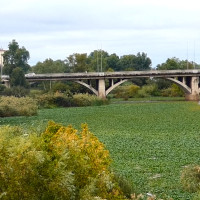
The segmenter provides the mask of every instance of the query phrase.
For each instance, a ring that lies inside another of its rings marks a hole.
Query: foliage
[[[124,98],[126,100],[129,98],[136,97],[140,88],[139,86],[131,84],[127,85],[125,85],[117,87],[112,93],[113,93],[115,98]]]
[[[69,56],[68,58],[67,56],[67,60],[66,60],[71,70],[69,71],[74,72],[85,72],[89,70],[89,68],[87,54],[83,53],[85,54],[81,54],[75,53],[74,54]]]
[[[126,179],[122,176],[117,174],[116,173],[114,177],[116,181],[119,185],[119,186],[123,192],[126,197],[130,199],[132,199],[132,197],[135,191],[136,191],[138,190],[134,187],[133,186],[130,181]]]
[[[157,65],[156,69],[157,68],[159,70],[172,70],[181,69],[179,70],[190,69],[199,68],[199,65],[195,64],[197,63],[190,62],[187,60],[181,60],[175,57],[171,58],[168,58],[165,63],[164,63]]]
[[[147,57],[147,54],[143,53],[139,53],[136,55],[125,55],[121,57],[117,65],[117,71],[133,71],[138,70],[136,71],[150,70],[151,68],[151,61],[149,57]]]
[[[199,129],[200,107],[197,102],[176,101],[178,98],[154,97],[155,98],[138,99],[139,102],[127,101],[125,104],[120,101],[109,105],[98,107],[83,107],[66,109],[64,108],[46,109],[40,110],[37,116],[29,117],[1,118],[1,125],[11,124],[14,125],[20,125],[26,128],[31,127],[43,129],[42,127],[50,119],[65,125],[71,124],[76,128],[83,122],[87,123],[91,130],[106,146],[109,151],[113,161],[111,165],[115,172],[120,175],[131,181],[131,185],[136,185],[137,190],[135,191],[136,195],[142,193],[145,199],[147,192],[156,195],[157,199],[169,199],[180,200],[193,199],[194,194],[184,190],[180,182],[180,173],[184,166],[190,163],[194,163],[198,164],[200,162],[199,153]],[[149,102],[149,100],[153,99],[153,102]],[[143,102],[147,99],[148,103]]]
[[[83,72],[89,72],[112,71],[119,71],[142,70],[149,70],[151,67],[151,60],[147,55],[147,54],[143,52],[142,53],[138,52],[135,56],[134,54],[128,55],[124,55],[121,57],[114,53],[110,54],[107,52],[103,50],[95,50],[88,55],[86,53],[78,54],[80,53],[75,53],[71,55],[67,56],[66,60],[62,61],[60,60],[54,61],[51,59],[47,59],[43,62],[39,62],[34,66],[32,67],[31,71],[35,72],[36,73],[58,73]]]
[[[26,81],[24,73],[25,73],[29,70],[30,66],[28,64],[28,60],[30,57],[29,53],[24,47],[20,48],[18,44],[15,40],[12,40],[12,42],[10,42],[8,46],[8,50],[4,52],[3,56],[3,60],[4,64],[3,71],[4,73],[10,76],[11,87],[12,86],[28,87],[28,82]]]
[[[0,95],[2,95],[4,90],[6,89],[6,86],[2,84],[0,84]]]
[[[64,107],[71,107],[90,106],[98,106],[108,104],[108,100],[106,99],[102,99],[94,95],[84,94],[77,94],[72,96],[71,94],[66,94],[58,92],[54,93],[48,93],[41,95],[40,95],[37,97],[36,97],[39,107],[44,108]]]
[[[109,103],[107,99],[103,99],[98,97],[94,95],[84,94],[76,94],[72,96],[74,97],[73,98],[74,106],[79,106],[77,107],[84,106],[96,106],[105,105]]]
[[[4,96],[11,96],[20,97],[24,97],[28,95],[30,91],[29,89],[19,86],[15,86],[11,88],[6,88],[6,87],[2,90],[4,91],[0,91],[0,94]]]
[[[144,97],[155,96],[159,96],[159,93],[158,88],[156,84],[152,84],[154,85],[144,85],[138,92],[138,97]]]
[[[111,160],[108,152],[103,145],[88,129],[87,125],[82,125],[82,130],[79,132],[71,126],[65,127],[50,121],[45,131],[41,134],[29,134],[25,133],[17,127],[1,127],[0,132],[0,160],[1,164],[0,169],[0,196],[4,199],[58,199],[84,200],[89,199],[118,199],[125,200],[122,192],[115,181],[109,168]]]
[[[102,71],[108,71],[106,70],[110,67],[108,67],[108,61],[109,55],[106,51],[102,50],[94,50],[94,51],[90,53],[88,57],[89,69],[91,71],[101,72]]]
[[[25,48],[25,47],[20,48],[18,44],[15,40],[12,40],[12,42],[10,42],[8,46],[8,50],[4,52],[3,57],[4,62],[4,66],[3,69],[5,74],[11,75],[13,71],[16,67],[20,67],[24,72],[27,72],[29,70],[30,66],[28,64],[28,60],[30,57],[29,53]]]
[[[106,60],[108,67],[108,69],[112,69],[113,71],[117,71],[118,67],[118,63],[120,58],[118,57],[120,56],[118,56],[114,53],[112,54],[108,57],[107,56]]]
[[[69,85],[66,84],[61,82],[57,82],[53,85],[52,90],[55,94],[55,92],[64,93],[66,94],[66,93],[70,94],[70,89]]]
[[[66,95],[62,93],[57,92],[55,93],[46,93],[35,97],[37,101],[40,108],[46,108],[63,107],[69,107],[73,106],[73,104],[72,97],[66,96]]]
[[[31,68],[31,71],[35,72],[37,74],[54,73],[62,73],[67,72],[67,67],[68,67],[63,61],[59,60],[54,61],[51,59],[47,59],[43,62],[39,62],[34,66]]]
[[[196,165],[189,165],[191,166],[187,166],[182,170],[181,177],[181,182],[185,190],[186,190],[190,192],[195,192],[200,191],[200,166]]]
[[[161,92],[162,97],[163,96],[176,97],[184,96],[184,92],[175,84],[174,83],[171,85],[172,86],[166,89],[163,89]]]
[[[11,77],[10,82],[11,86],[18,86],[27,88],[28,86],[28,82],[25,77],[25,75],[23,71],[20,67],[16,67],[15,70],[14,68],[11,74]]]
[[[28,97],[23,97],[19,98],[15,97],[10,96],[12,97],[1,97],[0,100],[0,117],[20,116],[27,116],[36,115],[37,113],[37,107],[36,102],[32,99]]]

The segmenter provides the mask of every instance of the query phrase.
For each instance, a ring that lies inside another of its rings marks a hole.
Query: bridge
[[[199,78],[200,76],[200,70],[193,69],[195,70],[161,70],[139,71],[104,72],[76,73],[63,73],[41,74],[37,74],[31,73],[25,75],[27,81],[31,82],[52,81],[73,81],[78,83],[90,89],[93,93],[102,98],[106,98],[107,95],[115,88],[121,84],[125,82],[134,78],[163,78],[171,81],[178,85],[184,92],[187,100],[199,100],[200,86]],[[10,79],[9,76],[2,75],[2,80],[8,87]]]

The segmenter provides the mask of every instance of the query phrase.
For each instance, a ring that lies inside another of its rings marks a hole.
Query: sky
[[[175,57],[184,60],[194,61],[200,65],[200,11],[199,0],[116,0],[7,0],[0,3],[0,48],[8,49],[8,44],[14,39],[17,41],[20,47],[24,46],[29,51],[30,55],[29,65],[33,66],[38,62],[42,62],[46,59],[50,58],[54,60],[58,59],[63,60],[74,53],[90,53],[98,49],[102,49],[110,54],[115,53],[119,56],[132,54],[136,55],[139,52],[144,52],[151,59],[153,68],[160,64],[165,62],[169,58]]]

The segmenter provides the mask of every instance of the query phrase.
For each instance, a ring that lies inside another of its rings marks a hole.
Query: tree
[[[10,77],[10,82],[11,86],[17,86],[26,87],[24,88],[28,87],[28,83],[25,77],[24,72],[20,67],[15,67],[17,68],[14,68],[10,76],[11,78]]]
[[[193,69],[195,66],[195,68],[199,68],[199,65],[195,64],[197,63],[190,62],[187,60],[181,60],[175,57],[171,58],[168,58],[165,63],[163,63],[156,66],[157,70],[171,70],[182,69],[180,70],[189,69]]]
[[[106,51],[102,50],[96,50],[92,52],[91,52],[89,56],[88,56],[90,68],[93,71],[99,72],[103,71],[107,71],[109,67],[108,68],[107,58],[109,58],[109,54]]]
[[[87,55],[86,53],[82,54],[74,53],[76,54],[70,55],[71,56],[67,57],[67,60],[66,60],[68,64],[71,69],[72,72],[84,72],[89,70],[88,60]]]
[[[68,69],[67,65],[63,62],[65,61],[58,60],[54,61],[51,59],[47,59],[43,62],[39,62],[34,66],[32,67],[32,71],[38,74],[53,73],[62,73],[67,72],[67,67]]]
[[[136,64],[135,67],[136,70],[142,70],[140,71],[146,70],[150,70],[151,68],[151,60],[148,56],[147,58],[147,53],[146,55],[143,51],[143,53],[139,53],[137,54],[135,64]]]
[[[134,55],[122,55],[124,56],[120,57],[120,59],[118,63],[117,70],[118,71],[134,71],[135,69],[135,64],[134,60],[136,60],[136,56]]]
[[[114,53],[112,54],[108,57],[106,59],[108,67],[109,68],[114,69],[112,70],[117,71],[117,68],[119,60],[119,56],[118,56]]]
[[[139,71],[146,70],[150,70],[151,68],[151,60],[148,56],[147,58],[147,54],[143,53],[139,53],[136,55],[132,55],[134,54],[129,55],[125,55],[121,57],[118,63],[117,70],[120,71],[133,71],[137,70]]]
[[[29,70],[30,66],[28,65],[28,61],[30,57],[29,53],[25,48],[25,47],[20,48],[18,44],[15,40],[11,40],[13,41],[9,43],[8,47],[9,51],[8,49],[3,55],[4,63],[4,73],[8,75],[11,75],[13,70],[17,67],[20,67],[24,72],[25,73]]]

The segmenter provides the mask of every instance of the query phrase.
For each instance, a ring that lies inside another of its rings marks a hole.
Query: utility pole
[[[195,68],[195,40],[194,43],[194,61],[193,66],[194,64],[194,70]]]
[[[0,62],[1,72],[1,77],[0,77],[2,80],[2,70],[3,72],[2,68],[3,70],[2,59],[2,54],[0,54],[0,60],[1,58]]]
[[[187,69],[189,69],[189,68],[188,55],[188,41],[187,44]]]
[[[101,73],[102,71],[102,48],[101,50]]]
[[[98,59],[98,48],[97,50],[97,72],[99,72],[99,68]]]

